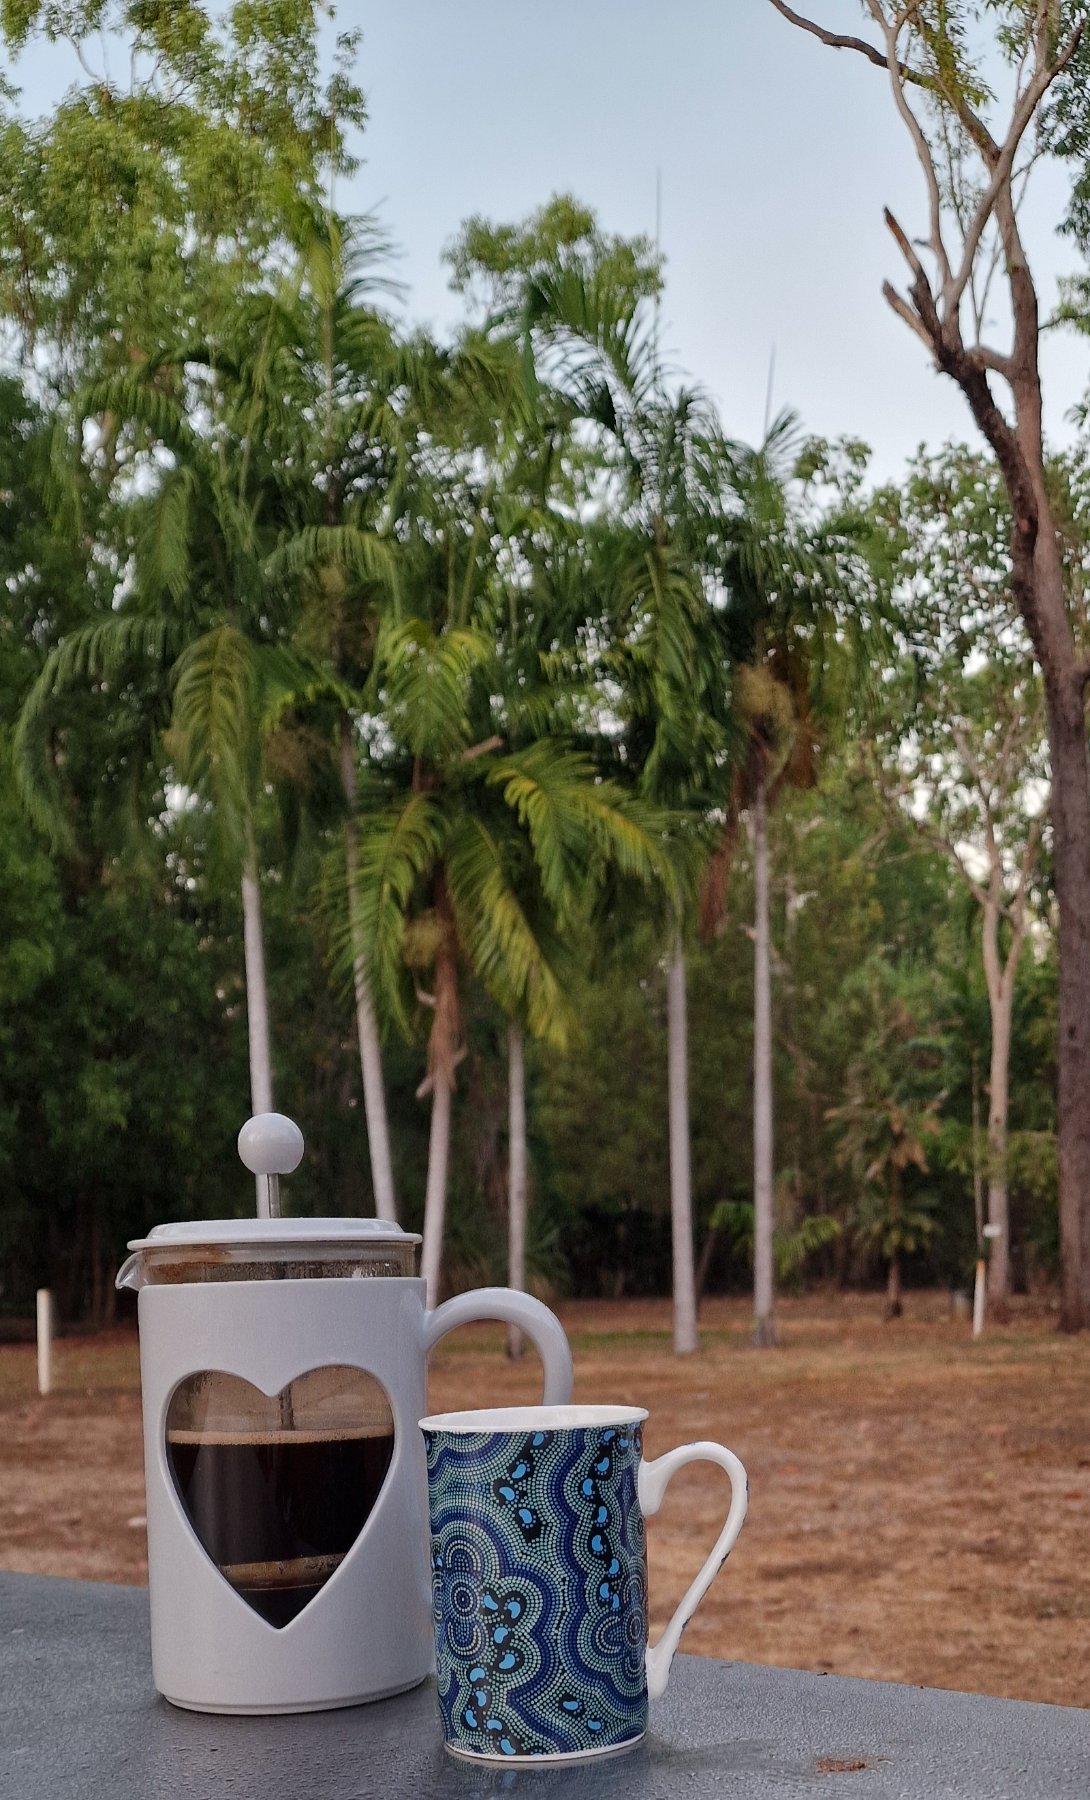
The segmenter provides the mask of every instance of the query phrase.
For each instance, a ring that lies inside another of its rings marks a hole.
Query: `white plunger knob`
[[[251,1117],[242,1127],[238,1136],[238,1152],[245,1166],[257,1175],[288,1175],[297,1168],[304,1154],[304,1141],[302,1133],[294,1121],[282,1114],[270,1112]]]

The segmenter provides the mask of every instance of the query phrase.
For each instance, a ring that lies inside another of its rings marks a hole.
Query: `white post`
[[[987,1263],[983,1257],[979,1257],[976,1266],[976,1280],[974,1297],[973,1338],[979,1337],[982,1333],[984,1324],[987,1268]],[[1002,1234],[1002,1226],[989,1222],[982,1227],[982,1238],[988,1241],[989,1249]]]
[[[40,1395],[50,1394],[52,1387],[52,1342],[54,1330],[53,1296],[51,1290],[43,1288],[36,1291],[37,1351],[38,1390]]]

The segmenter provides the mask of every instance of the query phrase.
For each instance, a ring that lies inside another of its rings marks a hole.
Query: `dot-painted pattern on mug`
[[[478,1753],[506,1756],[568,1753],[621,1744],[641,1735],[646,1727],[647,1596],[645,1529],[636,1494],[642,1439],[639,1426],[611,1426],[547,1432],[425,1433],[432,1512],[432,1576],[439,1698],[447,1740]]]

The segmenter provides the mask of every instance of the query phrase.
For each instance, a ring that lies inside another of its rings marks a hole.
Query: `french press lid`
[[[422,1239],[389,1220],[355,1217],[287,1218],[277,1215],[270,1216],[172,1222],[155,1227],[146,1237],[129,1241],[130,1254],[115,1278],[118,1289],[136,1289],[150,1285],[232,1280],[342,1278],[410,1276],[414,1273],[414,1249]],[[247,1123],[240,1135],[240,1150],[249,1168],[261,1160],[254,1146],[290,1123],[277,1115],[261,1115]],[[301,1134],[292,1126],[298,1140],[298,1152],[288,1167],[264,1167],[265,1176],[288,1173],[297,1165],[302,1148]]]

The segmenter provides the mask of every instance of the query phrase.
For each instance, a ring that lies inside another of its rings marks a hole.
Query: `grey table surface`
[[[145,1590],[0,1573],[0,1800],[367,1800],[371,1796],[474,1800],[475,1796],[521,1795],[543,1800],[695,1800],[714,1795],[750,1800],[1030,1800],[1087,1800],[1090,1795],[1090,1711],[680,1656],[666,1698],[652,1706],[650,1735],[629,1753],[563,1769],[478,1768],[449,1759],[442,1749],[432,1685],[372,1706],[295,1717],[225,1718],[178,1712],[157,1696],[151,1682],[147,1598]]]

